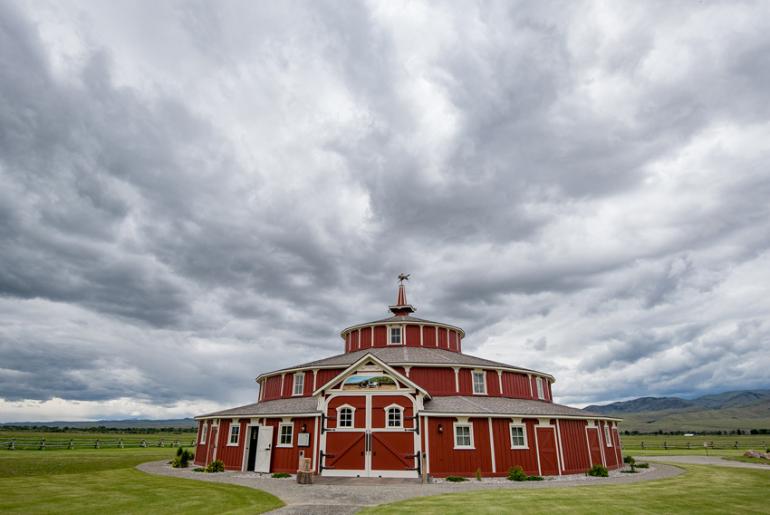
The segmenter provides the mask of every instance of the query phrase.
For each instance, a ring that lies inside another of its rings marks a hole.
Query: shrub
[[[198,467],[191,469],[195,472],[205,472],[206,470],[205,468],[201,467]]]
[[[462,477],[458,476],[448,476],[447,478],[446,476],[446,481],[453,482],[462,482],[467,481],[467,478]]]
[[[587,471],[587,475],[595,477],[608,477],[608,469],[600,464],[597,464]]]
[[[288,478],[292,476],[291,475],[287,473],[281,472],[279,473],[274,473],[272,474],[272,478],[280,479],[284,478]]]
[[[628,464],[630,466],[630,470],[632,473],[635,472],[635,458],[632,456],[628,455],[624,457],[624,463]]]
[[[481,469],[479,468],[477,468],[475,474],[476,479],[477,481],[481,481],[482,480]]]
[[[189,465],[189,461],[194,459],[194,454],[191,452],[181,447],[179,447],[176,452],[176,456],[172,459],[171,464],[173,468],[187,468]]]
[[[224,472],[224,464],[222,460],[216,460],[212,462],[206,467],[206,472],[210,473],[223,472]]]
[[[528,476],[527,479],[527,481],[542,481],[545,479],[541,476]]]
[[[528,478],[527,474],[524,472],[522,467],[517,465],[518,466],[511,467],[508,471],[507,479],[513,481],[526,481]]]
[[[649,468],[649,463],[638,463],[634,465],[636,466],[634,467],[638,468],[642,468],[646,469]]]

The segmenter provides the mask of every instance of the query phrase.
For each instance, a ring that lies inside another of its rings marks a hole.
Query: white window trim
[[[605,439],[606,447],[613,447],[611,433],[609,425],[605,423],[603,427],[604,427],[604,435]]]
[[[475,444],[473,426],[472,422],[453,422],[453,442],[455,450],[475,450]],[[469,427],[470,445],[467,446],[463,445],[457,445],[457,427]]]
[[[471,370],[472,378],[471,376],[472,382],[472,389],[473,395],[487,395],[487,390],[486,371],[478,369]],[[474,375],[480,373],[481,373],[482,377],[483,392],[476,392],[475,385],[475,379]]]
[[[526,425],[522,423],[509,423],[509,434],[511,445],[511,449],[529,449],[528,445],[527,430]],[[512,430],[514,428],[521,428],[523,433],[524,443],[523,445],[514,445]]]
[[[206,444],[206,441],[208,433],[208,428],[209,424],[205,422],[202,425],[200,441],[198,442],[201,444]]]
[[[536,384],[538,399],[541,400],[545,400],[545,396],[544,389],[543,380],[540,376],[536,377]]]
[[[356,408],[348,404],[343,404],[336,408],[337,415],[336,422],[336,426],[335,430],[343,431],[355,429],[355,414]],[[351,418],[352,426],[340,426],[341,416],[341,411],[345,408],[349,408],[352,412]]]
[[[394,403],[390,405],[383,408],[385,413],[385,425],[384,423],[386,429],[402,429],[404,426],[404,407]],[[396,426],[389,426],[389,409],[397,409],[400,414],[400,425]]]
[[[279,423],[278,430],[278,436],[277,440],[276,447],[289,448],[293,447],[294,437],[294,423],[285,423],[281,422],[283,423]],[[281,443],[282,427],[291,427],[291,443],[287,444]]]
[[[228,435],[227,446],[238,446],[240,442],[240,423],[236,421],[232,421],[229,430]],[[235,444],[232,442],[233,428],[238,428],[238,432]]]
[[[388,327],[388,345],[404,345],[404,336],[405,331],[402,325],[392,325]],[[392,330],[397,328],[400,332],[400,342],[394,343],[392,340]]]
[[[305,384],[304,385],[305,373],[303,372],[298,372],[293,375],[292,396],[301,396],[304,394]],[[298,384],[297,380],[298,376],[302,378],[302,386],[301,391],[297,392],[296,388]]]

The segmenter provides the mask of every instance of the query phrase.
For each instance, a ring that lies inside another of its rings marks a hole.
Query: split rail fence
[[[189,439],[174,439],[164,438],[146,439],[128,438],[106,439],[85,439],[81,438],[63,439],[33,438],[12,438],[0,440],[0,449],[9,450],[85,449],[118,448],[134,448],[195,446],[195,438]]]

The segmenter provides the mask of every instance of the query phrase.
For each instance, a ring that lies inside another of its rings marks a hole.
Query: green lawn
[[[264,492],[239,486],[149,475],[134,469],[141,462],[172,458],[174,449],[144,449],[120,449],[41,451],[0,451],[0,513],[192,513],[261,513],[284,505],[279,499]]]
[[[481,513],[667,513],[749,513],[768,514],[767,493],[770,489],[770,471],[734,468],[681,465],[686,470],[686,474],[673,478],[627,485],[571,487],[567,488],[484,490],[467,493],[453,494],[419,498],[372,508],[362,513],[387,514],[391,513],[452,514]]]
[[[744,456],[734,456],[732,457],[727,457],[728,460],[733,461],[737,461],[741,462],[748,463],[760,464],[770,466],[770,460],[761,458],[750,457]]]

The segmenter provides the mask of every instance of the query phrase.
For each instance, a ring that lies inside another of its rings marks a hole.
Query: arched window
[[[403,423],[402,418],[402,408],[397,406],[387,407],[387,427],[392,428],[398,428],[402,427]]]
[[[349,407],[344,407],[339,409],[338,414],[338,427],[353,427],[353,418],[354,410]]]

